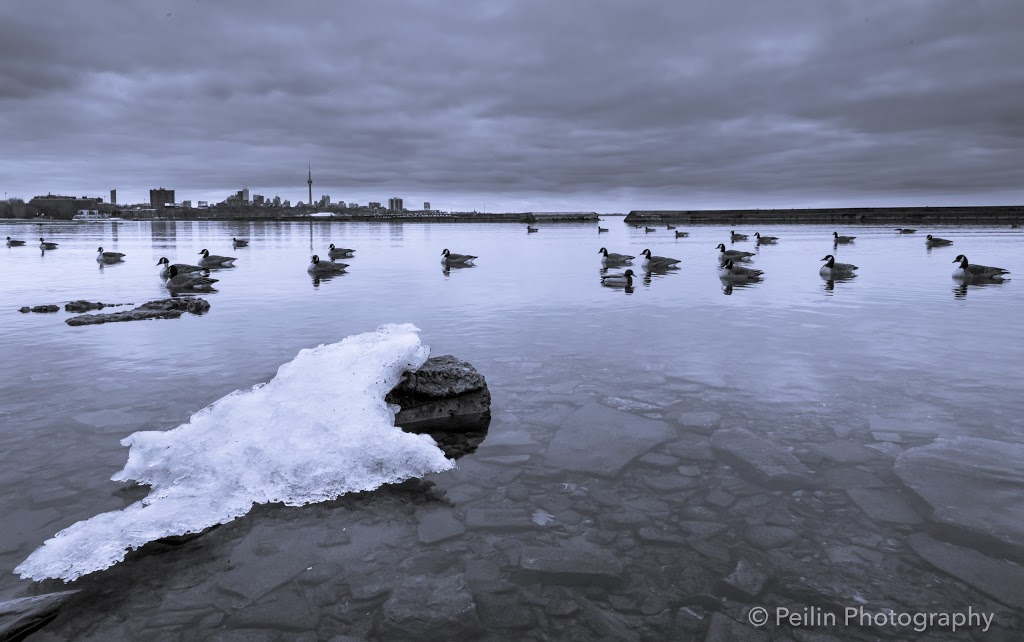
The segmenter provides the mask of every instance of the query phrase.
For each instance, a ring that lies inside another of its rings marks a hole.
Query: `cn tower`
[[[313,183],[311,175],[311,165],[308,167],[309,171],[308,178],[307,182],[309,190],[309,196],[308,205],[312,206],[312,185]]]

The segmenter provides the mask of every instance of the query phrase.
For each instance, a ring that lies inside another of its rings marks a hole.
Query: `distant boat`
[[[101,221],[110,219],[110,216],[106,214],[94,211],[85,211],[83,210],[73,216],[72,221]]]

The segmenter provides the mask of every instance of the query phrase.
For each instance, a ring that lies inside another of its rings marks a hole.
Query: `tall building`
[[[150,189],[150,206],[156,208],[163,208],[165,204],[171,204],[175,203],[175,191],[160,187],[159,189]]]
[[[250,193],[248,187],[244,187],[240,193],[240,197],[242,201],[242,204],[246,205],[250,204]]]
[[[431,210],[431,207],[430,202],[424,202],[423,207],[424,210],[427,211]]]
[[[312,202],[312,186],[313,182],[311,176],[311,165],[308,168],[308,180],[307,180],[309,191],[309,198],[308,202],[311,206]]]
[[[388,210],[393,211],[403,211],[403,199],[398,197],[393,197],[388,199]]]
[[[110,192],[110,203],[114,205],[118,204],[117,203],[117,194],[116,189],[111,189]]]
[[[331,199],[329,195],[322,195],[320,202],[320,207],[329,207],[331,204]]]

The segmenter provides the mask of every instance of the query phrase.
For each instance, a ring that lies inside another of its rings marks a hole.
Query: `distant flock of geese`
[[[201,258],[196,265],[177,263],[173,264],[164,256],[156,263],[169,290],[210,291],[218,279],[210,278],[210,269],[233,267],[237,258],[210,254],[205,247],[199,254]],[[726,248],[724,242],[715,246],[719,251],[718,277],[729,284],[755,282],[765,276],[763,271],[738,264],[749,263],[755,253]],[[952,274],[953,278],[968,283],[1001,283],[1009,271],[1002,268],[973,264],[962,254],[952,261],[959,264]],[[332,242],[327,250],[328,262],[314,254],[306,271],[314,277],[330,276],[343,273],[349,265],[335,260],[354,257],[355,249],[336,247]],[[836,262],[834,255],[828,254],[820,260],[825,261],[818,274],[829,281],[848,279],[856,276],[857,265]],[[654,255],[648,248],[640,253],[640,267],[649,273],[678,269],[679,259]],[[599,251],[602,268],[630,266],[636,256],[610,252],[603,246]],[[636,275],[631,268],[623,272],[601,275],[601,283],[606,286],[631,288]],[[453,253],[446,248],[441,252],[441,261],[445,268],[473,266],[477,256]],[[103,247],[98,247],[96,261],[101,265],[122,262],[125,255],[119,252],[104,251]],[[953,241],[928,234],[925,240],[927,248],[953,245]],[[840,235],[833,231],[833,246],[852,244],[857,237]],[[777,243],[778,238],[754,233],[757,246]],[[45,241],[41,236],[39,248],[44,251],[58,249],[58,243]],[[749,240],[748,235],[730,230],[731,243]],[[6,247],[24,246],[27,242],[7,236]],[[249,240],[232,238],[233,248],[248,247]],[[910,228],[895,228],[900,234],[912,234],[918,230]],[[689,236],[687,232],[675,231],[676,238]],[[527,233],[535,233],[539,229],[528,225]],[[645,227],[645,232],[654,232],[657,228]],[[608,232],[607,228],[598,227],[598,233]],[[666,225],[667,230],[675,230],[675,226]]]

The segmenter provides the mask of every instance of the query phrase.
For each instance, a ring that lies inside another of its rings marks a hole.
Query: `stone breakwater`
[[[96,325],[111,322],[125,322],[129,321],[178,318],[186,312],[197,315],[205,314],[210,308],[210,303],[200,298],[171,298],[148,302],[130,310],[113,313],[95,314],[84,314],[66,319],[66,323],[71,326]],[[102,304],[95,304],[101,307],[106,307]]]
[[[637,210],[629,212],[624,219],[626,223],[641,224],[687,223],[698,224],[733,224],[738,225],[762,223],[920,224],[1017,224],[1024,216],[1024,206],[979,206],[975,207],[901,207],[879,208],[821,208],[787,209],[673,210]]]

